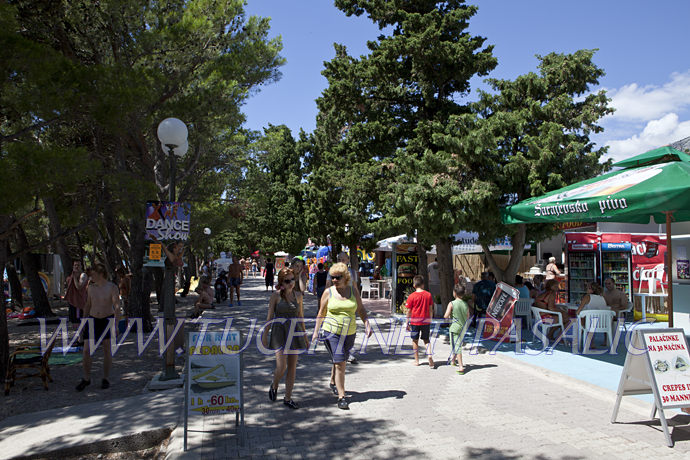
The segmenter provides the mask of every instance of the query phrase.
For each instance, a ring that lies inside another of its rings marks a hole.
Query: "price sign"
[[[690,407],[690,354],[683,329],[636,329],[633,333],[621,377],[611,422],[615,424],[622,396],[653,393],[654,397],[654,407],[651,418],[658,412],[661,425],[669,447],[673,446],[673,441],[664,412],[665,409]]]
[[[223,332],[207,332],[203,335],[199,332],[189,332],[188,363],[188,408],[189,414],[196,414],[211,415],[239,411],[241,402],[240,385],[240,356],[238,352],[240,346],[239,331],[228,331],[226,339]]]
[[[187,450],[187,441],[188,421],[189,417],[218,415],[230,413],[236,413],[236,427],[243,429],[244,425],[244,413],[242,388],[243,382],[243,372],[241,348],[241,335],[239,331],[228,330],[221,332],[212,331],[198,332],[189,331],[187,335],[187,356],[185,387],[185,424],[184,449]]]
[[[642,335],[647,350],[647,354],[652,370],[653,379],[662,404],[662,408],[684,407],[690,405],[690,358],[684,333],[676,331],[643,331]]]
[[[151,243],[149,246],[149,259],[152,260],[160,260],[162,256],[162,244],[160,243]]]

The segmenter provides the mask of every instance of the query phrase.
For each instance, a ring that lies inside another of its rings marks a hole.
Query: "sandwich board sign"
[[[187,446],[188,417],[205,417],[222,416],[229,413],[236,413],[236,427],[244,428],[243,385],[243,368],[241,348],[241,335],[239,331],[230,330],[220,331],[189,331],[187,335],[187,351],[185,387],[185,417],[184,448],[186,452]]]
[[[519,297],[519,290],[501,281],[496,287],[494,293],[486,311],[487,315],[491,319],[484,322],[484,327],[482,335],[482,339],[492,340],[502,342],[508,333],[512,333],[514,328],[513,321],[513,308],[516,301]],[[517,337],[516,341],[521,340]],[[511,336],[511,340],[515,339]]]
[[[654,399],[654,405],[651,417],[654,418],[657,411],[669,448],[673,444],[663,409],[683,408],[690,406],[690,356],[683,328],[674,329],[638,329],[634,331],[631,343],[626,358],[619,385],[611,422],[615,423],[622,396],[653,393]]]

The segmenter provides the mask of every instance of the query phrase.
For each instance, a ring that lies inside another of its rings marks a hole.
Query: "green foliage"
[[[612,112],[604,90],[592,94],[591,89],[604,72],[592,62],[594,50],[581,50],[571,54],[550,54],[539,58],[539,73],[530,73],[517,77],[514,81],[489,79],[493,93],[481,92],[479,101],[472,105],[473,114],[453,117],[444,134],[436,135],[437,142],[445,148],[459,152],[461,157],[481,159],[480,179],[491,184],[491,192],[480,198],[486,203],[483,212],[473,214],[469,223],[471,228],[483,234],[485,242],[516,231],[516,226],[505,226],[500,223],[499,206],[523,200],[599,174],[609,168],[609,163],[601,164],[599,160],[606,150],[605,146],[595,150],[589,135],[603,131],[597,123],[603,116]],[[528,238],[537,241],[555,232],[551,226],[535,225],[528,228]]]
[[[274,252],[282,250],[294,254],[303,249],[306,243],[308,234],[304,218],[304,195],[303,172],[297,144],[290,131],[285,125],[275,126],[269,125],[264,131],[263,135],[256,138],[248,146],[249,151],[244,176],[238,186],[233,203],[235,207],[235,217],[230,227],[222,233],[219,243],[221,247],[240,254],[248,254],[258,249],[265,252]]]
[[[5,201],[5,212],[13,212],[10,205],[21,204],[52,191],[69,192],[68,184],[74,184],[81,196],[57,203],[72,212],[73,221],[86,214],[85,209],[108,207],[124,226],[131,218],[140,219],[146,199],[167,198],[168,162],[155,135],[158,122],[171,115],[186,122],[190,131],[188,155],[178,162],[178,198],[190,200],[201,213],[193,218],[193,225],[205,226],[222,225],[209,215],[228,215],[226,207],[217,213],[221,195],[232,189],[240,178],[239,169],[246,158],[244,135],[239,135],[243,117],[239,109],[257,85],[275,80],[281,76],[277,69],[282,64],[280,39],[268,39],[269,20],[244,15],[242,0],[175,0],[156,2],[67,0],[51,2],[19,0],[0,5],[0,134],[2,138],[0,160],[15,182],[29,185],[21,188],[8,184],[2,185],[22,198]]]
[[[469,170],[457,167],[457,153],[445,150],[435,142],[434,136],[444,130],[451,117],[468,111],[458,101],[470,91],[470,78],[476,75],[485,75],[497,65],[490,46],[484,47],[484,38],[469,35],[467,31],[470,18],[476,13],[476,7],[467,5],[462,1],[445,1],[397,2],[340,0],[335,4],[349,15],[367,15],[382,28],[391,28],[391,33],[368,43],[370,54],[357,60],[349,59],[348,72],[340,71],[348,79],[348,85],[338,84],[338,109],[344,109],[351,121],[348,135],[352,144],[370,142],[374,153],[371,157],[377,162],[378,188],[383,182],[390,185],[378,192],[390,205],[378,227],[412,232],[417,228],[422,242],[430,244],[457,231],[476,201],[489,194],[488,185]],[[340,65],[345,67],[345,58],[340,58]],[[468,188],[474,189],[472,193],[465,193]]]

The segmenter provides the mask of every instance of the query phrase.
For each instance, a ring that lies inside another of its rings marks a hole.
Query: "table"
[[[642,321],[646,321],[647,298],[660,298],[660,304],[662,303],[661,298],[667,297],[667,294],[647,293],[633,293],[633,297],[638,297],[641,299]],[[634,311],[634,306],[633,309]]]

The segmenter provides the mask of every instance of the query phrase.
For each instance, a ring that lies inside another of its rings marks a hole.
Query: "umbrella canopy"
[[[690,161],[690,155],[689,155],[669,146],[664,146],[624,160],[613,164],[616,167],[636,167],[654,163],[660,163],[672,161]]]
[[[416,243],[416,238],[414,237],[409,238],[405,233],[401,235],[395,236],[384,239],[377,242],[377,246],[373,251],[392,251],[392,246],[395,242],[396,244],[407,243]]]
[[[317,258],[328,257],[330,251],[330,247],[328,246],[322,246],[318,248],[316,255]]]
[[[274,253],[274,256],[279,257],[284,257],[289,255],[288,253],[281,251],[279,251]]]
[[[690,161],[674,161],[616,171],[563,188],[507,207],[502,210],[502,220],[507,224],[530,223],[551,223],[577,221],[591,222],[602,221],[640,223],[648,223],[651,215],[656,223],[666,222],[665,212],[672,211],[676,221],[690,221]]]

